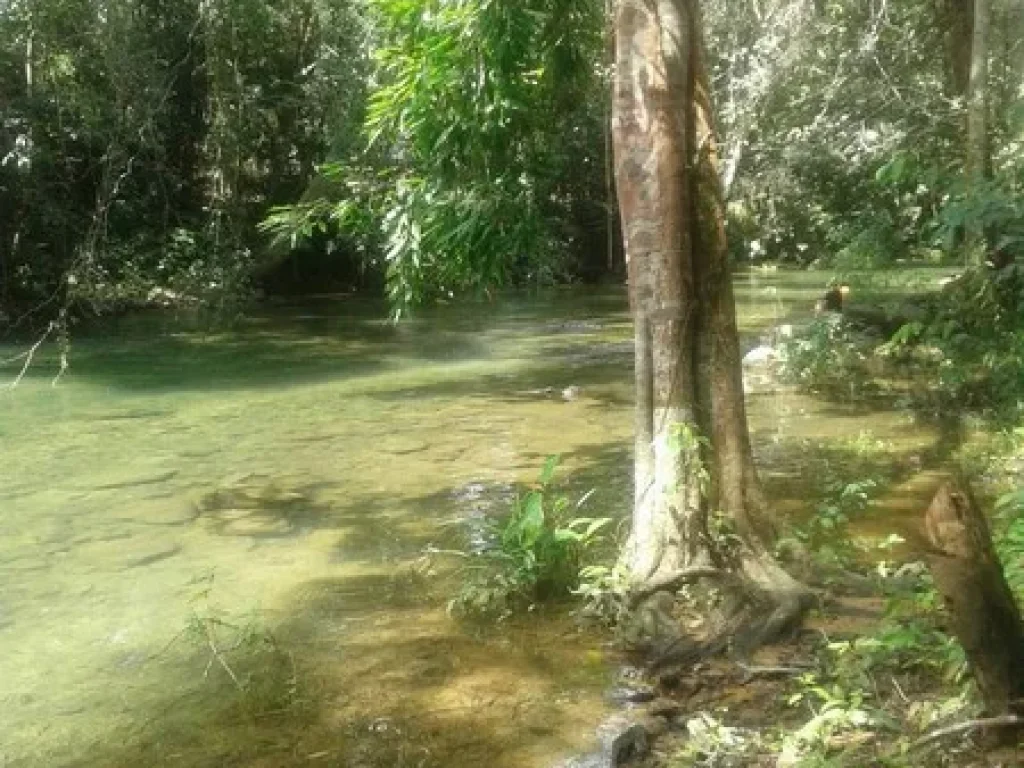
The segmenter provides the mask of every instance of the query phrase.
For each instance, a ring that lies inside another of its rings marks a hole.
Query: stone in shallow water
[[[573,401],[578,399],[582,392],[581,386],[576,385],[565,387],[561,392],[561,396],[564,401]]]
[[[558,764],[554,768],[621,768],[646,757],[650,752],[652,740],[662,733],[665,728],[653,728],[652,719],[641,715],[621,713],[610,716],[598,726],[596,735],[601,746],[600,751],[585,755],[571,758]]]
[[[604,754],[608,755],[610,768],[617,768],[647,755],[650,749],[651,736],[642,721],[628,714],[618,714],[610,717],[599,726],[597,733]]]

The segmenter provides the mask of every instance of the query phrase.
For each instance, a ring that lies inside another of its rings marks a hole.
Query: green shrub
[[[551,485],[558,462],[557,457],[549,457],[535,486],[526,492],[517,495],[508,516],[494,527],[494,546],[479,555],[485,561],[473,570],[478,573],[465,584],[449,606],[450,611],[461,615],[502,616],[519,607],[533,607],[537,602],[565,597],[578,586],[585,556],[601,538],[601,533],[611,519],[572,516],[589,495],[574,505],[566,496],[553,494]]]
[[[864,342],[851,329],[839,314],[828,314],[814,320],[801,332],[785,344],[782,372],[786,378],[809,390],[835,396],[851,397],[866,394],[872,384],[867,367],[868,350]]]
[[[1007,581],[1017,597],[1019,603],[1024,604],[1024,487],[1004,495],[996,502],[997,516],[1002,524],[996,535],[996,548],[1003,566]]]

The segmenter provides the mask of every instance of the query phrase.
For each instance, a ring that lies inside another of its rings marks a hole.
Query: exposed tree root
[[[712,577],[723,578],[730,576],[726,571],[710,566],[697,566],[676,571],[655,577],[634,588],[630,593],[628,601],[630,609],[635,609],[648,598],[661,591],[674,592],[684,585],[695,582],[699,579]]]
[[[806,611],[818,601],[817,593],[791,577],[770,556],[750,552],[732,568],[701,566],[686,568],[656,577],[634,588],[627,602],[633,610],[665,612],[664,602],[658,602],[658,596],[673,593],[685,585],[706,579],[718,593],[717,606],[711,615],[704,615],[704,627],[700,637],[687,635],[680,630],[670,633],[661,631],[644,647],[652,672],[670,667],[692,665],[705,658],[728,653],[739,658],[746,658],[761,646],[780,640],[798,628]],[[662,628],[669,619],[659,618],[655,623]]]

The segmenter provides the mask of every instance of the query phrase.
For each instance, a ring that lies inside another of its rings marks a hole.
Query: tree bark
[[[703,37],[697,16],[694,23],[692,53],[694,121],[690,155],[694,158],[692,217],[696,225],[695,261],[706,304],[707,345],[710,355],[709,368],[703,373],[709,378],[710,430],[712,454],[714,508],[731,518],[743,544],[738,557],[741,571],[754,588],[765,593],[772,608],[754,643],[770,641],[797,620],[809,605],[813,594],[785,571],[771,553],[770,546],[776,536],[770,510],[755,467],[745,407],[738,328],[725,229],[725,199],[717,168],[717,144],[710,86],[703,55]]]
[[[633,528],[623,558],[643,594],[645,587],[713,576],[761,608],[753,614],[759,642],[769,640],[803,612],[811,593],[783,570],[771,554],[767,504],[754,466],[745,410],[739,342],[725,235],[724,202],[719,178],[709,85],[703,59],[701,24],[697,0],[620,0],[616,16],[616,76],[613,121],[616,178],[636,336],[635,498]],[[732,520],[743,543],[738,552],[710,540],[707,523],[709,509],[720,510]]]
[[[690,3],[686,0],[639,0],[619,3],[616,12],[616,79],[613,106],[613,137],[616,183],[625,244],[631,305],[637,330],[636,362],[638,395],[637,400],[636,498],[632,534],[625,553],[627,566],[641,581],[692,563],[697,556],[701,505],[697,464],[691,453],[677,449],[681,434],[695,434],[694,325],[696,299],[691,272],[691,242],[686,135],[691,113],[688,102],[689,60],[687,55]]]
[[[945,602],[952,630],[964,649],[978,684],[988,714],[1024,713],[1024,624],[992,543],[986,520],[966,488],[947,482],[941,486],[926,512],[925,527],[931,550],[928,556],[928,563],[936,585]]]

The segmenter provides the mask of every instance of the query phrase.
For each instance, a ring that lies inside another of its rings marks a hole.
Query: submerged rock
[[[667,729],[667,724],[659,718],[653,718],[640,713],[619,713],[611,716],[599,725],[596,733],[601,750],[585,755],[571,758],[558,764],[555,768],[620,768],[641,760],[650,753],[652,742]]]
[[[658,734],[651,733],[645,718],[638,718],[634,715],[626,714],[618,714],[610,717],[598,727],[597,735],[602,747],[603,754],[607,756],[609,768],[617,768],[644,757],[649,753],[652,741]]]
[[[655,690],[652,686],[644,684],[634,685],[628,685],[624,684],[611,689],[607,695],[608,700],[614,704],[622,706],[630,704],[638,704],[652,701],[656,698],[656,694]]]

